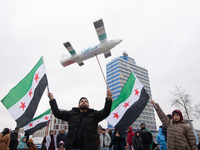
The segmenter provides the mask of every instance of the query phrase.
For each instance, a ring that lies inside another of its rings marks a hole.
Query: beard
[[[86,105],[81,105],[79,106],[80,110],[87,110],[88,108],[88,106]]]

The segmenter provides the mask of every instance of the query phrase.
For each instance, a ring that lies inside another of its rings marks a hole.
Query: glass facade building
[[[149,79],[148,70],[144,68],[137,65],[134,59],[128,56],[126,52],[124,52],[123,55],[114,59],[106,65],[106,73],[107,83],[109,88],[113,93],[113,100],[117,99],[119,95],[131,72],[132,70],[137,77],[144,86],[144,87],[151,98],[152,98],[151,90],[150,85]],[[152,104],[151,105],[150,100],[143,111],[134,123],[132,124],[133,130],[140,129],[140,125],[141,123],[145,123],[146,124],[146,128],[150,130],[152,132],[155,141],[155,138],[157,129],[156,126],[155,115]],[[108,128],[113,128],[109,125],[108,123]]]

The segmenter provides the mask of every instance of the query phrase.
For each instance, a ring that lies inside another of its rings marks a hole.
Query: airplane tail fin
[[[63,44],[65,47],[69,52],[72,56],[76,54],[76,52],[72,46],[71,46],[70,42],[67,42]]]
[[[94,22],[94,26],[95,28],[100,42],[102,42],[106,40],[107,40],[107,35],[105,29],[104,24],[102,19],[101,19],[99,20],[98,20]]]

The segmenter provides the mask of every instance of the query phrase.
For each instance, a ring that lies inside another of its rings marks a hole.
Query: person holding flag
[[[97,149],[97,129],[98,123],[107,117],[110,113],[112,102],[112,93],[108,88],[107,93],[107,95],[105,105],[103,109],[99,111],[92,109],[89,108],[89,102],[86,97],[82,97],[79,101],[78,108],[72,108],[72,110],[68,111],[58,109],[57,103],[56,102],[52,93],[48,92],[48,96],[50,99],[50,105],[53,113],[56,118],[69,122],[69,129],[66,142],[65,149],[68,150],[84,149],[88,150],[92,150]]]

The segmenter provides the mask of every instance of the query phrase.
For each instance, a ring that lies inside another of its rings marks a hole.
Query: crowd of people
[[[26,136],[22,136],[18,135],[19,130],[18,128],[14,128],[16,129],[12,131],[10,129],[6,128],[4,128],[2,133],[0,133],[0,150],[37,150],[37,146],[34,144],[32,139],[27,139],[27,137]]]
[[[56,118],[60,119],[69,123],[67,136],[64,130],[61,130],[59,134],[55,138],[53,129],[50,131],[48,135],[44,137],[42,144],[42,150],[108,150],[153,150],[155,146],[151,132],[147,129],[145,123],[141,123],[140,129],[133,131],[132,127],[127,128],[127,139],[124,134],[125,133],[120,133],[116,128],[113,134],[109,129],[102,128],[99,134],[97,130],[98,123],[104,119],[109,116],[111,108],[112,102],[112,93],[108,88],[106,95],[104,108],[99,111],[89,108],[89,100],[85,97],[80,98],[78,103],[78,107],[74,107],[69,111],[59,109],[53,94],[49,92],[48,95],[50,102],[49,102],[53,113]],[[157,141],[159,145],[159,149],[164,150],[197,150],[199,145],[197,135],[195,138],[195,133],[190,126],[185,124],[183,120],[182,113],[178,110],[174,110],[171,115],[166,115],[162,110],[158,104],[151,100],[151,102],[155,109],[160,119],[163,124],[160,126],[159,131],[156,137]],[[17,128],[12,131],[5,127],[0,135],[0,150],[38,150],[32,139],[27,136],[18,136],[19,129]]]
[[[37,148],[36,144],[34,144],[33,139],[29,139],[29,135],[27,138],[27,136],[18,134],[19,133],[19,129],[18,128],[14,128],[16,129],[12,131],[9,129],[4,127],[3,132],[0,133],[0,150],[40,150],[38,149],[44,150],[65,150],[66,139],[67,135],[64,129],[61,129],[60,133],[55,137],[53,134],[54,133],[52,129],[49,134],[50,135],[45,136],[43,140],[41,148]]]
[[[132,127],[131,128],[131,125],[127,131],[127,135],[126,137],[124,133],[122,134],[116,129],[115,129],[113,134],[112,135],[112,131],[107,128],[107,129],[102,128],[100,131],[99,139],[98,149],[101,150],[152,150],[153,146],[153,138],[151,133],[146,127],[144,123],[141,124],[141,129],[136,130],[134,134]]]

